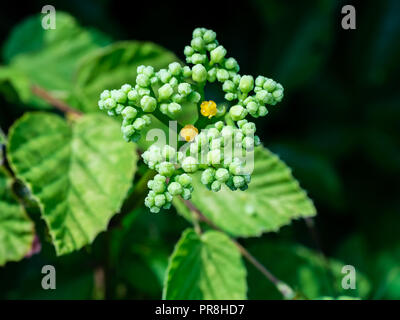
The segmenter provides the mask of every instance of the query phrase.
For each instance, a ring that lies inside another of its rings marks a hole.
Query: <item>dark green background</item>
[[[285,100],[277,107],[271,107],[268,117],[256,121],[259,134],[265,145],[278,154],[293,170],[295,175],[314,201],[318,211],[316,223],[322,249],[328,255],[354,265],[370,279],[372,286],[371,298],[400,298],[400,93],[399,89],[400,53],[400,1],[283,1],[261,0],[222,3],[194,1],[194,8],[187,2],[165,1],[161,4],[145,1],[51,1],[57,10],[67,11],[77,18],[82,25],[95,27],[117,40],[129,39],[153,41],[183,57],[183,48],[188,42],[194,27],[203,26],[215,30],[231,56],[236,57],[241,66],[241,73],[255,75],[262,74],[280,81],[285,89]],[[160,298],[160,285],[154,271],[159,264],[161,269],[186,223],[172,212],[169,216],[156,217],[141,214],[124,241],[124,249],[132,253],[132,261],[121,263],[115,273],[114,290],[107,297],[136,298]],[[86,298],[91,296],[92,270],[102,263],[101,248],[105,235],[100,235],[92,249],[86,249],[56,261],[50,248],[44,247],[42,254],[22,263],[10,263],[0,270],[0,297],[49,297],[45,291],[36,292],[40,275],[38,271],[44,262],[56,263],[65,276],[59,280],[64,281],[72,288],[58,291],[58,297]],[[0,15],[0,38],[3,42],[15,24],[28,16],[39,12],[48,1],[30,1],[23,5],[13,8],[11,2],[3,3]],[[280,239],[304,244],[312,248],[316,247],[303,221],[297,221],[292,226],[283,228],[280,233],[244,241],[249,247],[260,242]],[[0,126],[6,129],[26,110],[8,103],[1,98]],[[341,7],[346,4],[355,4],[357,15],[357,30],[343,30],[341,26]],[[255,289],[250,286],[249,297],[260,297]]]

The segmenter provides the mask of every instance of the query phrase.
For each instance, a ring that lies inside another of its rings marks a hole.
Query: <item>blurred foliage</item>
[[[56,46],[43,29],[37,29],[37,18],[31,18],[14,28],[22,20],[40,12],[45,1],[32,1],[19,9],[6,2],[1,14],[0,33],[3,52],[0,70],[0,126],[6,134],[10,127],[25,111],[48,108],[48,104],[31,94],[31,82],[47,88],[54,96],[86,111],[92,108],[96,92],[104,86],[133,79],[136,65],[145,62],[160,66],[183,56],[182,49],[195,26],[203,26],[214,29],[232,55],[239,60],[244,74],[264,74],[279,80],[285,88],[285,99],[279,109],[271,109],[270,118],[256,122],[261,141],[293,169],[293,176],[298,178],[313,200],[318,212],[316,223],[322,249],[329,259],[322,258],[302,220],[280,229],[279,234],[265,234],[255,239],[240,239],[250,252],[287,283],[310,299],[343,296],[382,299],[400,299],[400,251],[398,231],[400,227],[400,183],[400,95],[397,77],[400,70],[400,3],[396,0],[348,2],[331,0],[295,1],[253,0],[230,6],[222,3],[205,4],[190,12],[178,4],[162,3],[156,9],[145,2],[129,4],[117,1],[53,1],[53,5],[77,18],[79,23],[60,13],[57,28],[62,44]],[[141,207],[129,214],[113,229],[98,236],[93,245],[66,256],[56,257],[48,232],[33,200],[28,211],[41,243],[41,253],[19,262],[10,262],[0,269],[0,298],[68,298],[77,299],[100,298],[160,298],[169,256],[188,222],[174,213],[151,215]],[[267,299],[280,297],[277,291],[251,266],[247,266],[248,298]],[[358,272],[356,291],[339,290],[342,264],[353,264]],[[41,269],[44,264],[53,264],[57,271],[57,291],[47,291],[40,289]],[[346,4],[355,4],[357,15],[357,30],[341,29],[341,7]],[[115,69],[114,59],[122,45],[129,47],[124,58],[126,68]],[[136,45],[147,42],[145,55]],[[105,47],[111,40],[117,44]],[[140,13],[132,17],[132,10]],[[144,172],[139,166],[138,176]]]

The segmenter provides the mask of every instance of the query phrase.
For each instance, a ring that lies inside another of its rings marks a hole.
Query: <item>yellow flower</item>
[[[181,129],[180,134],[187,142],[192,141],[198,133],[198,129],[192,125],[186,125]]]
[[[211,100],[209,101],[203,101],[201,104],[201,114],[209,118],[216,115],[217,111],[217,107],[215,102]]]

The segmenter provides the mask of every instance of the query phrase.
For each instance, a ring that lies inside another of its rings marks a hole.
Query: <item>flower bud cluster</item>
[[[182,173],[184,174],[176,175],[173,177],[169,177],[161,174],[157,174],[153,179],[148,182],[148,186],[150,190],[145,200],[145,205],[149,208],[151,212],[155,213],[159,212],[161,208],[166,209],[170,208],[173,196],[182,196],[183,199],[187,200],[191,198],[191,193],[193,192],[192,179],[188,174]]]
[[[192,85],[184,80],[191,75],[191,70],[188,66],[182,67],[179,63],[175,62],[168,65],[168,69],[162,69],[155,73],[153,67],[140,65],[137,69],[136,85],[133,88],[130,84],[125,84],[119,89],[109,90],[105,90],[101,93],[98,105],[101,110],[105,110],[111,116],[121,115],[123,119],[121,130],[126,141],[137,141],[140,137],[140,132],[151,123],[151,117],[146,113],[154,113],[158,109],[164,114],[172,118],[176,118],[180,113],[182,109],[182,104],[188,101],[194,103],[199,103],[201,96]]]
[[[198,104],[199,118],[195,124],[185,124],[178,134],[189,144],[178,150],[170,145],[158,146],[154,144],[142,154],[142,158],[149,168],[157,172],[153,180],[148,182],[149,192],[144,203],[153,212],[159,212],[161,208],[168,209],[174,196],[180,196],[184,199],[189,200],[193,191],[191,175],[201,170],[201,181],[207,188],[215,192],[219,191],[224,184],[231,190],[247,190],[251,177],[245,169],[244,157],[260,143],[260,139],[255,135],[256,127],[254,123],[245,119],[249,114],[255,118],[265,116],[268,112],[266,105],[275,105],[282,100],[284,93],[283,85],[263,76],[239,75],[240,66],[235,59],[227,56],[227,50],[217,41],[215,32],[204,28],[196,28],[190,45],[185,47],[184,52],[188,66],[176,62],[169,64],[167,68],[155,72],[152,66],[138,66],[135,86],[126,84],[117,90],[106,90],[101,93],[98,107],[108,112],[109,116],[122,116],[122,131],[126,141],[137,141],[140,137],[140,132],[151,123],[151,114],[167,124],[166,116],[175,120],[187,103]],[[218,105],[212,100],[204,101],[204,87],[206,82],[220,82],[226,102]],[[226,121],[216,121],[226,113]]]
[[[227,51],[223,46],[218,43],[215,32],[202,28],[196,28],[193,33],[193,37],[190,46],[186,46],[184,52],[187,62],[194,64],[192,70],[193,76],[193,80],[201,83],[206,81],[213,82],[217,80],[222,83],[222,89],[225,93],[225,99],[232,102],[239,101],[229,109],[232,119],[236,121],[243,119],[249,114],[255,117],[265,116],[268,112],[265,104],[275,105],[283,99],[283,86],[271,79],[266,78],[262,76],[258,76],[255,81],[253,77],[249,75],[242,75],[238,74],[240,68],[236,60],[231,57],[226,59]],[[254,95],[250,94],[254,89]]]

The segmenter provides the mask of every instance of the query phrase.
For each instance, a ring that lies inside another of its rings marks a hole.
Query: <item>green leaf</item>
[[[247,191],[230,191],[226,186],[217,193],[208,190],[202,185],[198,175],[193,184],[195,190],[192,195],[192,202],[203,214],[213,221],[216,225],[234,236],[259,236],[264,232],[277,231],[281,227],[290,223],[292,219],[314,216],[316,212],[312,202],[293,177],[289,168],[275,155],[265,148],[257,147],[254,156],[255,162],[251,181]],[[177,210],[187,218],[191,215],[178,204]]]
[[[81,59],[94,50],[103,46],[110,42],[105,37],[96,32],[83,29],[76,21],[73,17],[66,13],[57,11],[56,19],[56,29],[44,30],[41,24],[42,15],[37,15],[29,18],[16,27],[6,42],[3,52],[4,59],[15,69],[20,71],[28,77],[30,82],[46,88],[46,90],[51,91],[52,95],[60,99],[65,100],[69,100],[73,84],[73,76]]]
[[[12,193],[11,188],[12,180],[4,169],[0,166],[0,267],[9,261],[19,261],[28,253],[32,245],[34,237],[34,227],[33,223],[29,218],[23,208],[18,202]]]
[[[12,102],[16,102],[20,101],[26,103],[28,102],[31,96],[29,79],[20,71],[10,67],[4,67],[0,66],[0,91],[7,100]]]
[[[319,253],[300,245],[290,243],[265,241],[249,246],[248,250],[277,277],[283,280],[296,291],[304,295],[303,298],[313,299],[317,299],[324,296],[332,296],[334,297],[347,296],[362,298],[366,298],[370,291],[370,283],[356,266],[356,289],[346,290],[341,287],[342,279],[347,274],[341,273],[343,266],[347,264],[334,259],[329,259],[325,260]],[[258,270],[250,266],[248,266],[249,299],[281,299],[281,295],[272,284],[265,280]]]
[[[58,255],[68,253],[92,242],[98,233],[105,230],[111,217],[119,210],[130,186],[136,167],[137,157],[133,145],[125,143],[120,137],[121,133],[117,123],[105,116],[99,115],[92,115],[80,117],[76,122],[70,125],[61,118],[55,115],[43,113],[27,113],[12,126],[9,135],[8,157],[11,165],[18,178],[28,185],[40,204],[43,216],[49,228]]]
[[[163,295],[163,299],[167,299],[171,300],[178,299],[192,300],[197,299],[230,299],[235,300],[246,299],[246,293],[247,289],[246,280],[246,270],[242,262],[240,253],[232,241],[223,233],[216,231],[208,231],[203,234],[199,235],[191,229],[187,229],[181,236],[170,259],[165,280]]]
[[[125,42],[119,42],[104,48],[96,51],[90,56],[85,59],[78,71],[75,83],[75,95],[77,98],[77,102],[81,104],[80,109],[87,112],[98,111],[97,103],[101,92],[106,89],[120,88],[124,83],[135,84],[136,74],[136,70],[139,65],[146,65],[153,66],[156,70],[167,67],[169,63],[179,60],[174,54],[163,48],[155,44],[148,42],[127,41]]]

